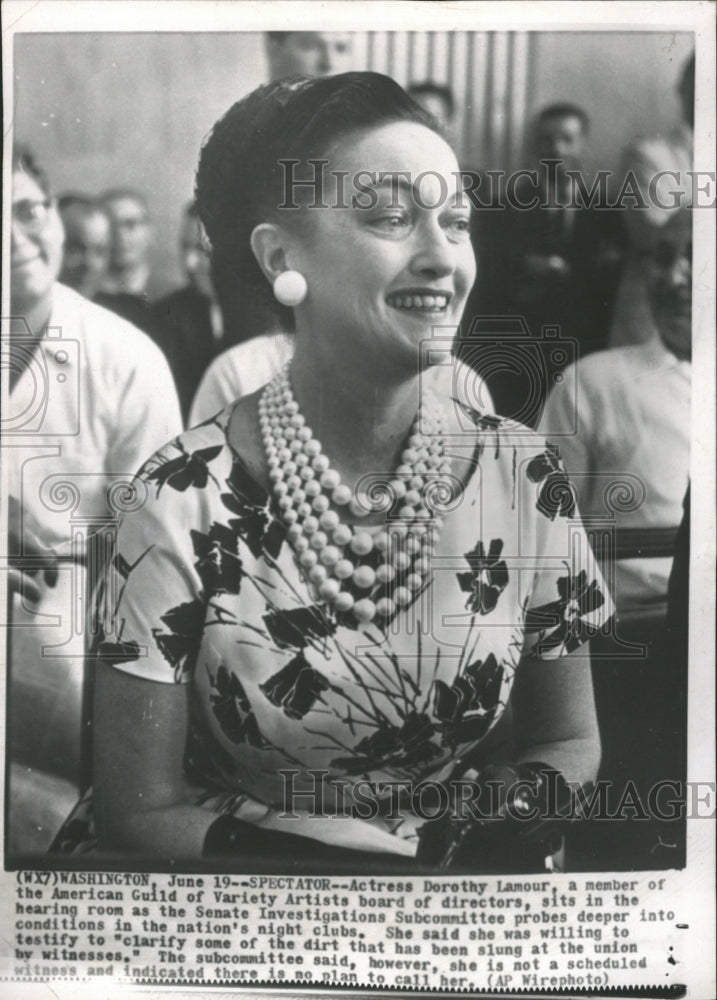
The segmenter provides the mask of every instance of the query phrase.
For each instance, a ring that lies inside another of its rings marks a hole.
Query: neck
[[[331,462],[348,485],[353,486],[360,477],[369,471],[382,472],[392,471],[398,463],[420,402],[419,376],[378,369],[378,365],[371,371],[353,366],[348,356],[337,363],[335,358],[322,357],[320,352],[312,348],[310,338],[297,333],[297,345],[291,368],[291,383],[300,409]]]

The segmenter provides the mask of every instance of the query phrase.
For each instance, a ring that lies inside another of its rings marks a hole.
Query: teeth
[[[438,309],[442,310],[446,308],[448,303],[448,297],[442,294],[430,295],[415,295],[400,294],[387,297],[389,304],[395,308],[433,310]]]

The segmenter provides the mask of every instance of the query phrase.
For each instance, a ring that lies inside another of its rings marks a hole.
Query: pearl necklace
[[[259,401],[259,421],[273,491],[291,546],[318,599],[325,601],[340,616],[349,614],[361,625],[377,618],[386,623],[423,588],[443,519],[425,504],[436,475],[450,473],[451,463],[446,457],[441,409],[434,397],[419,409],[399,465],[392,478],[363,477],[371,482],[353,494],[331,465],[300,411],[291,389],[287,366],[265,386]],[[342,523],[336,508],[347,507],[358,520],[375,511],[387,511],[387,525],[374,532]]]

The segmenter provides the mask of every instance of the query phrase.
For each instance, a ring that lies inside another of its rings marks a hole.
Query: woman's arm
[[[589,644],[585,643],[577,653],[550,660],[526,657],[519,666],[513,692],[514,724],[518,762],[538,761],[551,765],[562,772],[567,780],[581,782],[592,781],[596,777],[600,759],[600,741],[596,715],[590,666]]]
[[[94,800],[95,818],[101,847],[111,851],[130,850],[137,854],[179,858],[201,858],[206,833],[217,814],[185,803],[183,761],[187,731],[189,685],[162,683],[141,679],[101,663],[97,665],[94,712]]]

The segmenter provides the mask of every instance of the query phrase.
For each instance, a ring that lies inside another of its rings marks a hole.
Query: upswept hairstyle
[[[218,295],[229,321],[240,316],[250,329],[234,331],[240,339],[277,329],[293,330],[293,312],[275,302],[270,287],[256,261],[250,246],[250,234],[257,224],[281,218],[279,206],[284,198],[284,171],[279,160],[293,159],[304,165],[310,159],[320,159],[339,138],[354,132],[398,121],[416,122],[442,134],[434,118],[417,105],[395,81],[380,74],[369,72],[353,72],[315,79],[296,77],[263,85],[238,102],[216,123],[203,145],[196,175],[195,196],[198,212],[212,249],[212,275]]]

